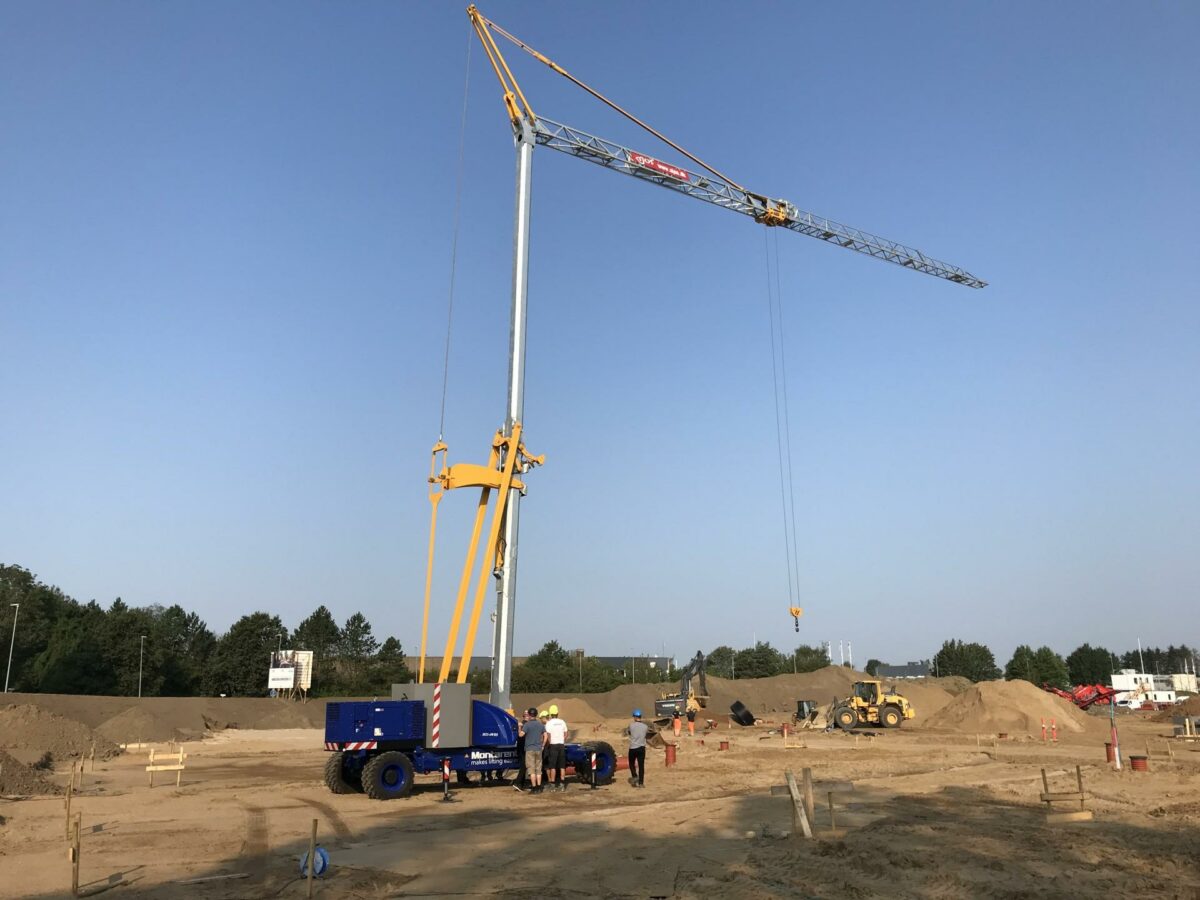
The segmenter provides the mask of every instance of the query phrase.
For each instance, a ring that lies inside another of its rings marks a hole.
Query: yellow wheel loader
[[[849,731],[861,726],[892,728],[900,727],[904,720],[915,718],[915,712],[907,698],[896,692],[895,687],[884,690],[879,680],[855,682],[851,696],[835,702],[831,717],[832,724]]]

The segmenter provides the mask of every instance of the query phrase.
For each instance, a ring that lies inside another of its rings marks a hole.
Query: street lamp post
[[[145,635],[140,635],[139,662],[138,698],[142,698],[143,668]]]
[[[19,617],[19,603],[12,603],[11,605],[14,609],[14,618],[12,632],[12,636],[10,640],[10,651],[6,673],[4,692],[7,693],[9,688],[9,681],[15,644],[15,634],[18,615]]]

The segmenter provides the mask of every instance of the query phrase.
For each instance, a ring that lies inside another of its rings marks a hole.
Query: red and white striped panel
[[[378,745],[378,741],[362,741],[360,742],[348,742],[340,745],[335,742],[325,742],[325,750],[368,750],[377,749]]]
[[[440,721],[441,699],[441,691],[442,687],[441,683],[435,683],[433,693],[433,710],[431,740],[431,746],[436,749],[440,744]]]

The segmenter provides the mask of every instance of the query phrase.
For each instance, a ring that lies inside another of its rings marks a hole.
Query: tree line
[[[257,611],[244,615],[218,637],[197,614],[176,605],[132,608],[118,598],[106,609],[95,601],[81,604],[20,566],[0,565],[0,612],[11,629],[11,604],[20,604],[9,683],[10,690],[52,693],[136,695],[140,683],[145,696],[231,695],[262,696],[266,691],[266,672],[271,653],[280,647],[314,651],[313,694],[320,696],[387,696],[391,684],[414,680],[399,639],[392,635],[379,642],[367,617],[356,611],[340,624],[323,604],[289,632],[278,615]],[[947,640],[929,662],[936,675],[961,676],[975,682],[1003,677],[1066,688],[1079,683],[1107,683],[1112,672],[1124,668],[1142,669],[1138,649],[1119,654],[1085,643],[1064,658],[1050,648],[1020,645],[1002,671],[989,648],[982,643]],[[674,668],[615,669],[590,656],[581,657],[552,640],[512,670],[514,692],[603,692],[625,683],[669,683],[679,676]],[[808,673],[832,664],[824,647],[800,645],[788,654],[761,640],[749,648],[716,647],[707,655],[707,673],[724,678],[762,678],[791,672]],[[1185,645],[1142,649],[1146,672],[1169,673],[1193,667],[1196,651]],[[490,689],[490,671],[470,675],[474,692],[485,693]],[[872,658],[866,668],[872,675],[881,663]],[[426,681],[436,680],[437,672],[427,668]]]
[[[974,682],[1004,678],[1008,680],[1025,680],[1040,686],[1044,684],[1065,689],[1078,684],[1109,684],[1111,675],[1122,669],[1144,671],[1151,674],[1177,673],[1194,669],[1197,651],[1187,645],[1134,649],[1118,654],[1103,647],[1083,643],[1064,658],[1048,646],[1035,648],[1026,644],[1019,645],[1002,671],[999,667],[991,650],[982,643],[947,640],[931,660],[925,661],[936,676],[962,676]],[[873,658],[867,665],[867,671],[874,673],[881,662]]]

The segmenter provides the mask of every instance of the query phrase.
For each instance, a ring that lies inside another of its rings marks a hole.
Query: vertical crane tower
[[[516,174],[511,319],[507,405],[504,425],[494,436],[488,465],[446,464],[447,446],[440,441],[433,448],[430,476],[431,523],[422,633],[419,680],[423,680],[438,506],[446,490],[474,486],[482,489],[438,679],[447,682],[454,659],[491,494],[497,495],[483,553],[455,680],[466,682],[489,574],[497,580],[497,612],[494,626],[490,702],[503,708],[510,707],[520,499],[526,489],[520,476],[544,460],[527,453],[522,440],[531,186],[533,149],[539,145],[747,216],[766,226],[783,228],[919,272],[978,290],[987,284],[965,270],[925,255],[916,249],[799,209],[788,201],[752,192],[707,164],[487,18],[472,4],[466,12],[500,85],[516,146]],[[699,171],[682,167],[535,114],[498,46],[495,35],[509,41],[687,158]],[[799,607],[789,610],[798,619]]]

